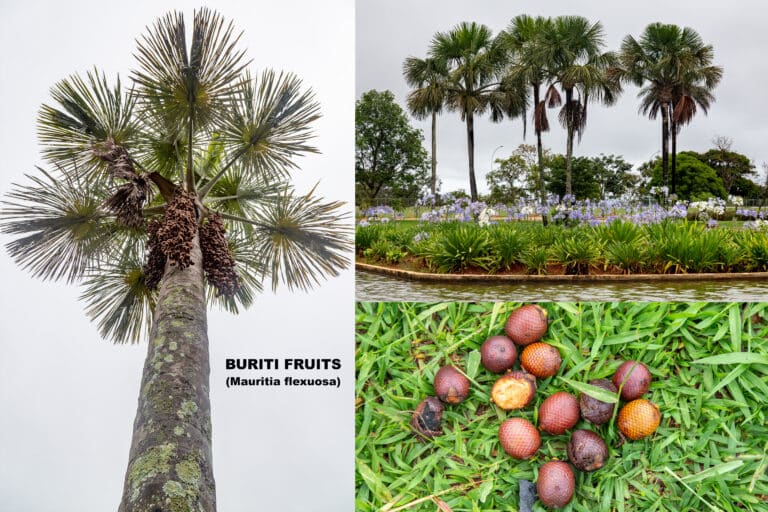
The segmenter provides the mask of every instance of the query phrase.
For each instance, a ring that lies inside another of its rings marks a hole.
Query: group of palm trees
[[[699,108],[706,113],[714,99],[713,91],[723,75],[722,67],[712,64],[714,53],[711,45],[706,45],[695,30],[662,23],[649,24],[638,40],[630,35],[625,37],[618,52],[605,51],[604,30],[600,22],[592,22],[581,16],[537,17],[520,15],[512,19],[507,29],[494,36],[488,26],[464,21],[449,31],[435,33],[426,58],[408,57],[403,64],[403,74],[411,90],[407,98],[408,109],[417,119],[432,118],[432,167],[431,188],[434,194],[436,187],[436,117],[445,109],[458,113],[466,126],[471,200],[478,199],[474,165],[474,118],[488,112],[494,122],[521,116],[525,133],[528,113],[531,109],[538,154],[537,184],[540,196],[544,200],[542,133],[550,130],[546,109],[560,107],[558,118],[566,133],[566,194],[572,194],[572,176],[571,167],[574,137],[580,140],[586,126],[588,104],[593,101],[609,106],[615,103],[627,83],[639,86],[640,112],[652,119],[661,118],[663,183],[675,191],[676,136],[682,126],[690,122]],[[672,142],[672,175],[669,181],[669,138]]]

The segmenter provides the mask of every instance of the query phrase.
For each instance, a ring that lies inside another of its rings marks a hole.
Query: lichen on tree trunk
[[[209,384],[210,365],[209,360],[204,278],[199,238],[195,236],[190,254],[192,265],[182,270],[168,263],[159,286],[158,298],[149,340],[122,499],[118,512],[216,512],[215,485],[212,471]]]

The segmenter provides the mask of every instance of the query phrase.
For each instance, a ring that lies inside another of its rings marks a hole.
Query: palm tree
[[[669,184],[669,139],[672,138],[672,170],[671,189],[674,194],[676,183],[675,161],[676,149],[676,136],[681,126],[690,122],[699,108],[706,113],[714,98],[712,91],[722,76],[722,67],[712,65],[713,50],[711,45],[704,45],[698,33],[691,29],[669,24],[654,23],[647,26],[639,40],[630,35],[626,36],[622,43],[620,55],[621,65],[617,72],[622,80],[642,87],[638,96],[641,100],[640,111],[653,120],[660,114],[662,124],[662,166],[663,182],[665,186]]]
[[[421,59],[414,57],[408,57],[403,66],[403,73],[408,85],[413,88],[407,98],[407,106],[412,115],[418,119],[425,119],[429,114],[431,121],[431,194],[436,194],[437,174],[437,165],[436,152],[437,148],[436,133],[436,116],[441,113],[445,100],[445,93],[444,84],[447,79],[448,71],[445,62],[432,58]]]
[[[493,37],[490,28],[476,23],[463,22],[447,32],[438,32],[433,39],[430,51],[432,57],[440,61],[446,62],[449,70],[449,79],[445,85],[445,102],[449,110],[460,112],[461,120],[466,122],[470,188],[471,201],[477,201],[478,197],[474,165],[474,117],[489,110],[493,121],[499,121],[505,117],[514,117],[524,112],[527,98],[521,82],[502,75],[507,61],[507,53],[499,39]]]
[[[547,43],[546,37],[552,32],[552,19],[539,16],[535,18],[528,15],[519,15],[512,20],[509,26],[502,36],[505,43],[512,56],[509,72],[513,77],[520,79],[531,87],[533,100],[533,125],[537,140],[538,175],[537,186],[542,205],[545,199],[545,193],[543,175],[543,156],[542,133],[549,130],[549,122],[545,109],[560,106],[561,98],[554,84],[548,87],[542,100],[540,87],[545,84],[549,78],[554,62],[552,53],[553,45]],[[524,136],[526,123],[524,121]]]
[[[587,106],[590,101],[598,101],[608,106],[614,104],[621,91],[620,83],[608,71],[616,65],[616,55],[612,52],[604,52],[604,32],[600,22],[591,23],[585,18],[578,16],[560,16],[555,19],[550,33],[545,39],[550,46],[554,62],[552,73],[552,82],[560,85],[565,101],[559,115],[559,121],[567,131],[566,166],[566,195],[572,195],[572,159],[574,135],[580,140],[586,127],[587,117]]]
[[[157,21],[138,42],[134,87],[125,90],[118,79],[114,86],[97,70],[63,79],[52,88],[53,104],[42,106],[38,120],[42,152],[53,170],[40,170],[8,193],[2,213],[2,231],[16,237],[7,247],[16,262],[37,277],[82,283],[87,315],[97,323],[101,335],[117,343],[136,342],[148,335],[148,348],[120,511],[193,510],[216,511],[215,486],[212,472],[208,342],[206,321],[207,305],[218,304],[233,312],[251,305],[264,279],[305,290],[348,265],[349,231],[338,202],[325,202],[312,194],[296,194],[289,181],[295,156],[317,151],[311,144],[311,124],[319,117],[319,105],[294,75],[267,71],[251,78],[243,52],[235,48],[240,35],[216,13],[204,8],[194,14],[191,43],[186,45],[184,16],[172,12]]]

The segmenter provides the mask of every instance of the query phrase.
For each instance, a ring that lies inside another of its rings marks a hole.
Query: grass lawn
[[[521,411],[503,411],[490,402],[490,387],[498,377],[481,367],[478,348],[489,335],[502,334],[505,320],[518,303],[359,303],[356,308],[356,511],[517,511],[519,479],[535,481],[540,464],[555,459],[567,460],[566,444],[570,436],[541,434],[542,446],[532,459],[518,462],[500,448],[497,429],[504,419],[521,416],[536,424],[538,404],[557,390],[579,395],[574,386],[595,378],[609,378],[624,360],[641,360],[651,371],[653,380],[647,397],[659,406],[663,421],[654,435],[639,441],[623,441],[614,420],[598,428],[582,420],[575,426],[600,433],[610,449],[606,466],[590,474],[576,471],[576,494],[563,510],[582,511],[767,511],[768,503],[768,304],[672,303],[542,303],[552,321],[543,340],[557,347],[564,359],[559,374],[547,379],[539,379],[534,402]],[[434,395],[432,381],[437,369],[450,361],[472,381],[469,397],[462,404],[446,406],[442,424],[445,434],[427,441],[417,438],[409,424],[413,410],[423,398]],[[546,510],[538,500],[533,510]]]

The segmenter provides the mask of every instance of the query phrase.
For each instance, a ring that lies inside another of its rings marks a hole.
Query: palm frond
[[[92,178],[95,171],[106,167],[93,152],[94,147],[109,140],[123,147],[131,147],[134,138],[136,127],[132,117],[136,99],[131,91],[124,92],[118,77],[114,86],[110,86],[104,74],[94,70],[86,73],[85,78],[75,74],[52,86],[51,94],[58,106],[43,104],[38,115],[38,136],[42,146],[43,157],[55,166],[68,172],[78,172]]]
[[[155,302],[155,294],[146,286],[145,277],[142,271],[141,246],[133,247],[121,254],[115,254],[90,272],[83,283],[83,291],[80,297],[86,304],[86,312],[89,318],[96,323],[101,336],[115,343],[137,343],[148,334]]]
[[[205,200],[206,206],[215,211],[243,217],[251,218],[257,210],[267,204],[274,203],[279,199],[280,193],[287,185],[287,181],[276,181],[265,179],[265,176],[248,172],[241,165],[233,165],[214,185]],[[245,224],[244,228],[250,230],[250,225]]]
[[[290,170],[297,168],[294,157],[303,153],[317,153],[317,149],[308,142],[315,135],[309,125],[320,117],[319,106],[311,90],[302,91],[302,81],[293,74],[266,70],[258,80],[251,80],[249,76],[241,85],[240,91],[228,114],[227,121],[221,132],[222,139],[229,147],[232,155],[228,163],[200,189],[200,197],[205,197],[231,164],[238,161],[245,168],[264,175],[270,179],[282,179],[288,176]]]
[[[54,280],[65,279],[69,282],[77,281],[108,247],[111,239],[116,233],[115,221],[101,208],[107,191],[88,183],[85,177],[60,173],[54,176],[40,168],[41,176],[26,175],[33,184],[27,185],[14,184],[0,214],[0,231],[19,237],[7,244],[7,249],[17,263],[37,277]]]
[[[289,190],[285,190],[277,202],[262,209],[252,220],[241,220],[254,226],[253,249],[257,261],[262,262],[271,279],[273,291],[281,281],[291,289],[298,288],[306,290],[319,283],[322,277],[335,276],[350,263],[348,254],[352,246],[350,225],[347,214],[338,212],[343,203],[339,202],[324,203],[321,198],[313,197],[313,191],[303,196],[296,196]]]

